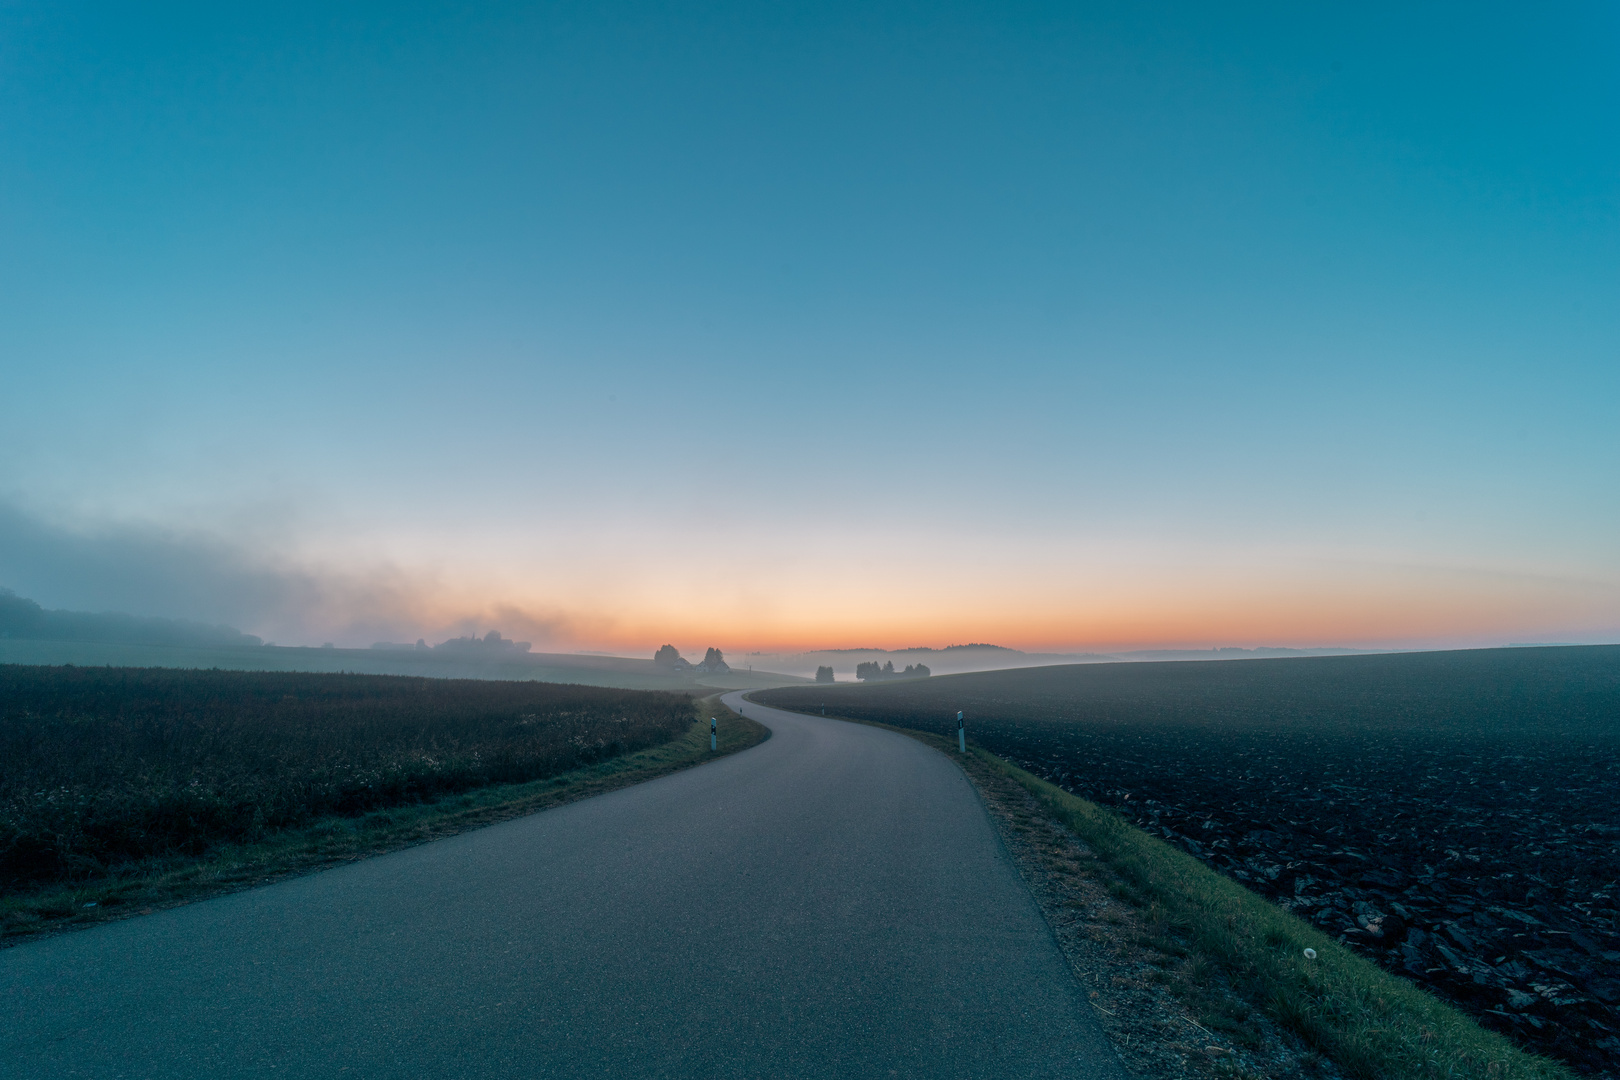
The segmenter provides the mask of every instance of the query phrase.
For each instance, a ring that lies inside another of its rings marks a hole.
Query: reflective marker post
[[[717,719],[711,716],[711,751],[717,751]]]
[[[959,751],[965,754],[965,728],[963,712],[959,711],[958,718]]]

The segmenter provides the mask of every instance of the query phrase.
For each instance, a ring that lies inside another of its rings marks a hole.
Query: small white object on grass
[[[1313,960],[1317,958],[1317,952],[1312,948],[1307,947],[1303,951],[1305,958],[1309,960]]]

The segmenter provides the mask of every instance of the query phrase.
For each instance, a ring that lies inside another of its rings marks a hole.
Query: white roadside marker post
[[[965,754],[965,728],[963,712],[958,711],[958,720],[959,752]]]
[[[711,716],[711,751],[717,751],[717,719]]]

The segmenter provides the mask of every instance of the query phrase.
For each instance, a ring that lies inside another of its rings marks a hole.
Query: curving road
[[[1077,1077],[1124,1078],[1116,1056],[1097,1030],[1042,917],[1006,856],[975,792],[949,758],[891,732],[745,705],[774,735],[761,746],[706,765],[582,802],[314,875],[0,951],[0,1077],[269,1077],[532,1078],[539,1077]]]

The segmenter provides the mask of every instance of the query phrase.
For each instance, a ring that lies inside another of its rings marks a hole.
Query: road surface
[[[0,951],[0,1077],[352,1077],[447,1078],[1124,1077],[967,779],[945,755],[880,729],[747,706],[774,734],[759,747],[645,784],[333,870]]]

